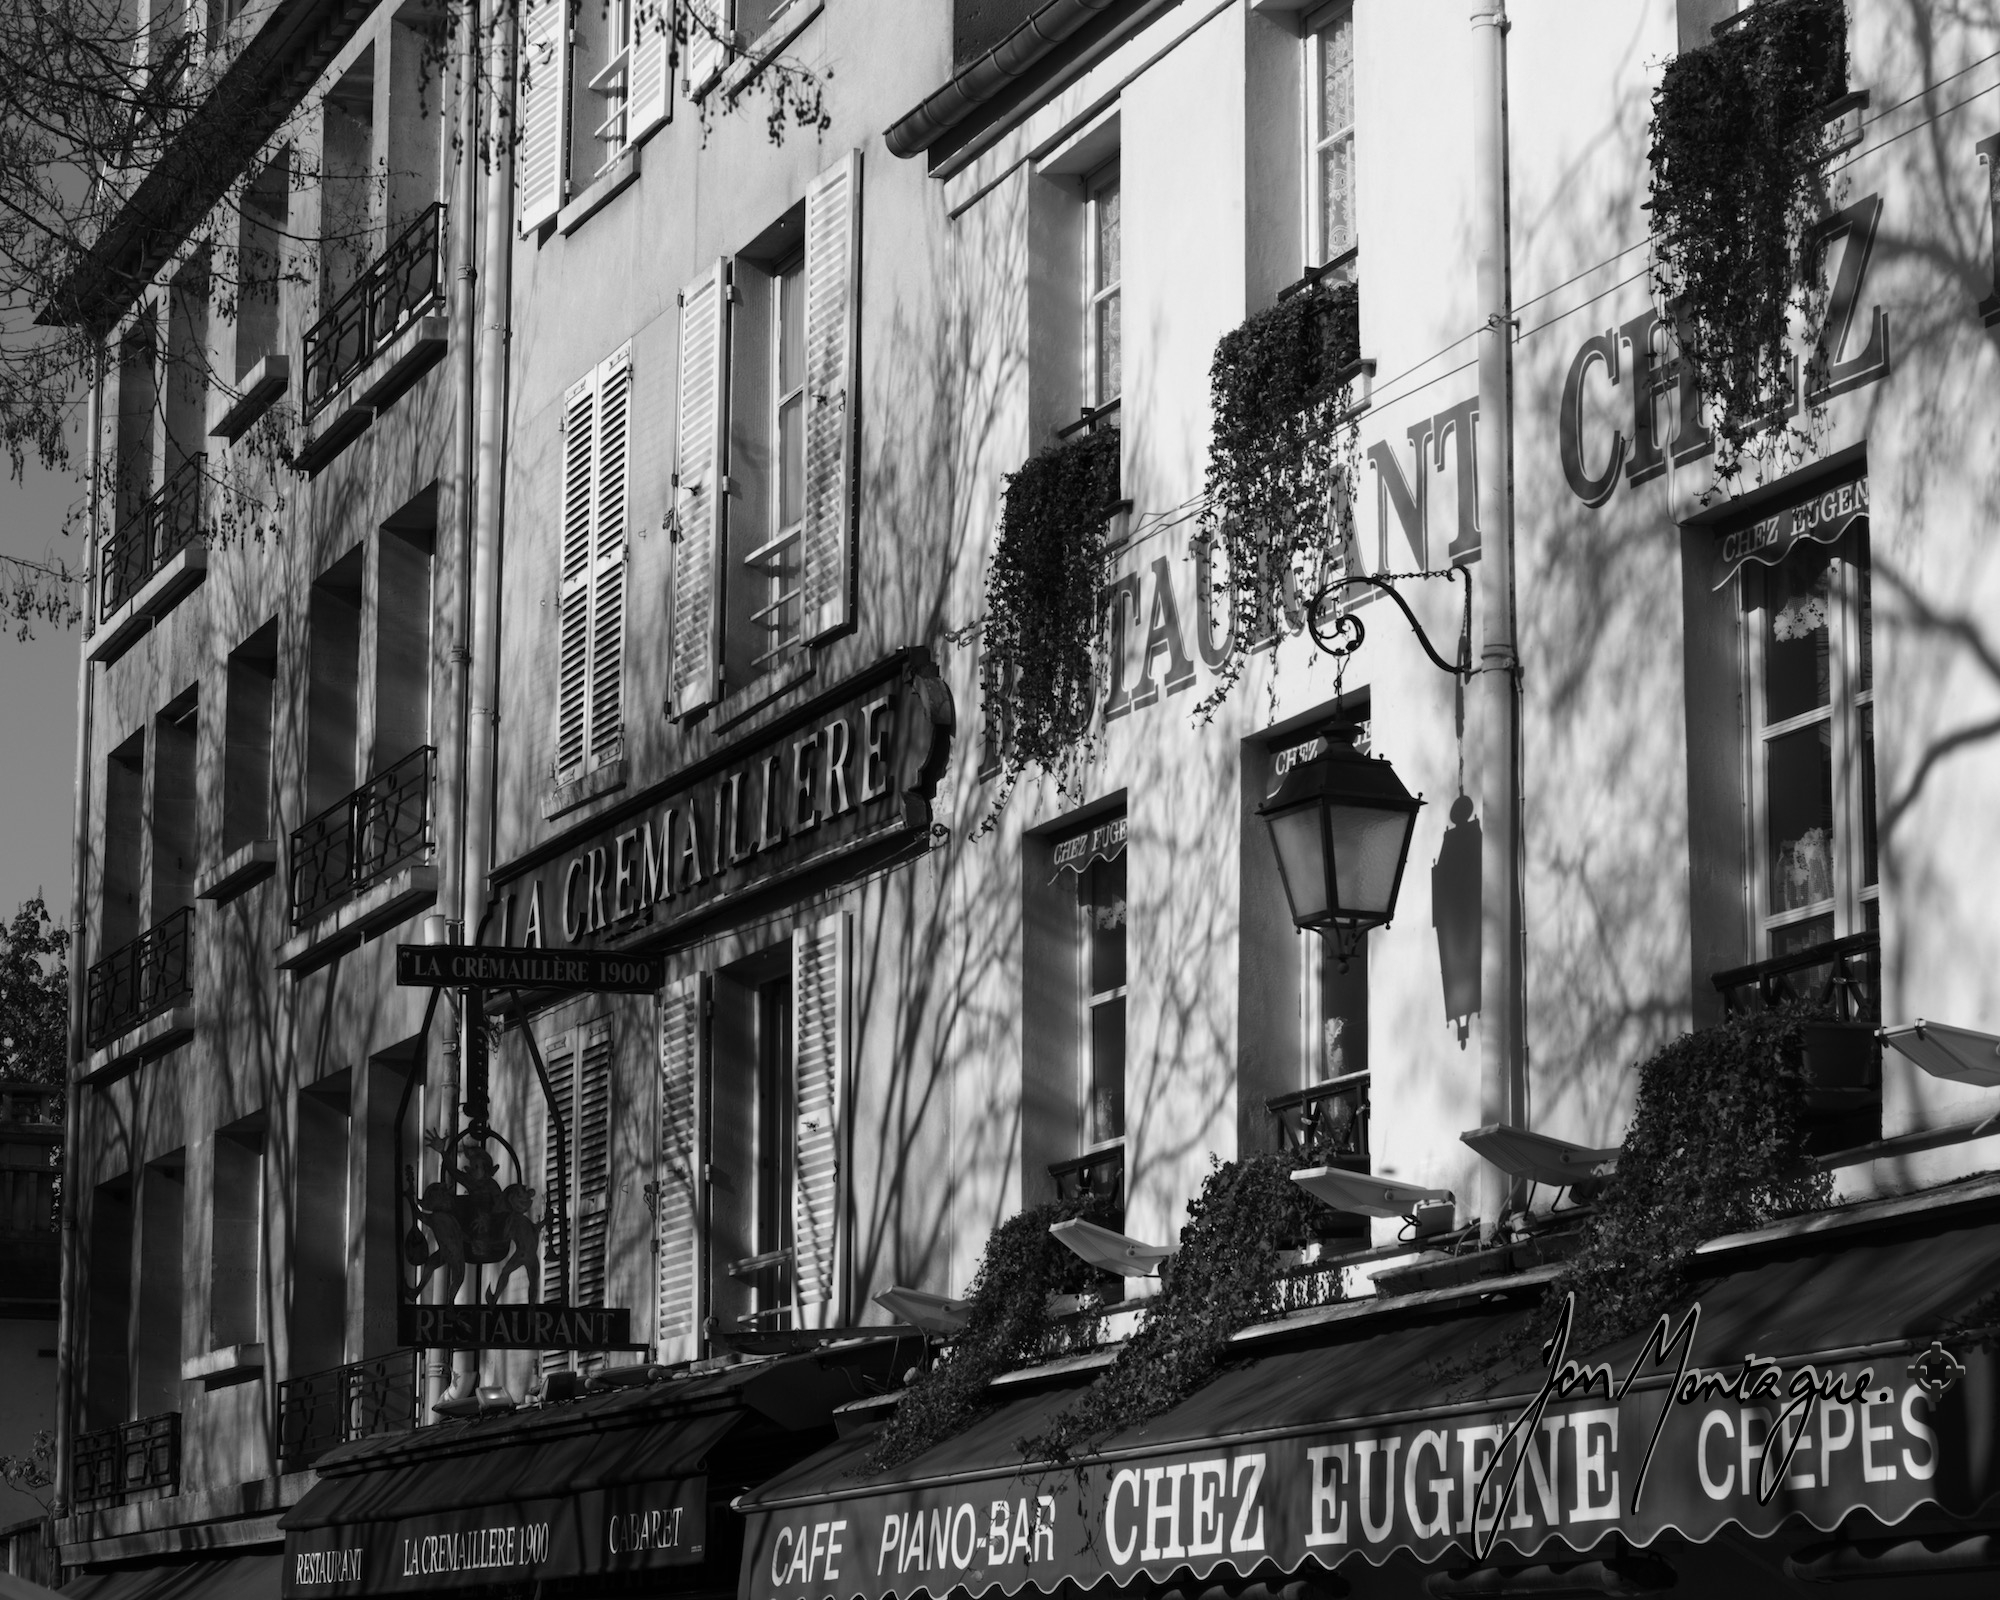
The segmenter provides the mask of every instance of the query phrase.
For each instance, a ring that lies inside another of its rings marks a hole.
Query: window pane
[[[1102,994],[1126,984],[1126,864],[1123,855],[1113,861],[1097,861],[1079,877],[1078,892],[1084,920],[1086,976],[1090,994]]]
[[[1093,291],[1099,291],[1118,283],[1121,277],[1120,188],[1114,181],[1097,191],[1095,209],[1096,247],[1096,281],[1092,284]]]
[[[1833,897],[1831,722],[1823,722],[1766,742],[1767,796],[1771,877],[1769,888],[1770,908],[1773,914],[1815,905]]]
[[[1858,670],[1858,685],[1861,690],[1872,689],[1872,605],[1871,578],[1865,530],[1853,536],[1857,547],[1852,568],[1857,596]]]
[[[1873,704],[1860,708],[1857,758],[1860,764],[1860,812],[1859,823],[1862,852],[1862,887],[1873,887],[1878,883],[1876,793],[1874,763]]]
[[[1120,318],[1121,296],[1115,291],[1099,302],[1096,309],[1097,375],[1097,393],[1093,403],[1103,405],[1121,393],[1121,337]]]
[[[1322,150],[1320,157],[1325,257],[1330,261],[1353,246],[1355,239],[1353,215],[1352,135],[1344,135]]]
[[[1765,588],[1766,722],[1778,722],[1830,704],[1830,637],[1828,625],[1832,601],[1830,563],[1824,551],[1816,547],[1812,551],[1796,553],[1767,575]]]
[[[1090,1017],[1090,1098],[1087,1117],[1088,1141],[1094,1143],[1122,1136],[1125,1131],[1125,1000],[1123,996],[1094,1005]]]
[[[803,513],[803,396],[796,395],[780,406],[778,417],[779,499],[779,528],[788,528],[799,522]]]
[[[778,355],[778,379],[781,395],[788,394],[803,382],[804,309],[803,302],[804,277],[802,268],[796,266],[780,275],[778,307],[779,326]]]
[[[1319,947],[1321,967],[1320,1046],[1317,1063],[1316,1083],[1367,1070],[1368,990],[1366,935],[1342,972],[1334,940],[1316,935],[1307,935]]]
[[[1322,33],[1321,63],[1322,67],[1322,120],[1319,134],[1322,138],[1346,129],[1353,123],[1353,22],[1351,12],[1340,18]]]
[[[1774,958],[1785,956],[1832,940],[1835,935],[1834,919],[1831,912],[1773,929],[1770,933],[1770,955]],[[1799,996],[1817,996],[1823,991],[1832,970],[1829,964],[1788,974],[1787,981],[1793,994]]]

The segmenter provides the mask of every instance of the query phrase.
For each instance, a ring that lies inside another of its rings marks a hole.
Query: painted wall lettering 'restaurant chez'
[[[931,800],[947,761],[955,723],[951,697],[925,650],[912,650],[891,657],[765,727],[613,808],[583,838],[562,838],[494,876],[505,917],[503,941],[533,948],[654,942],[739,900],[861,851],[916,841],[929,830]]]
[[[1757,1358],[1710,1371],[1674,1367],[1687,1348],[1676,1339],[1674,1353],[1615,1376],[1590,1368],[1524,1402],[1376,1426],[1278,1429],[1241,1445],[1118,1454],[1071,1469],[1033,1467],[990,1478],[752,1511],[738,1600],[864,1600],[1030,1587],[1052,1594],[1066,1581],[1130,1583],[1276,1563],[1283,1571],[1358,1554],[1378,1564],[1400,1548],[1426,1563],[1471,1556],[1479,1545],[1528,1557],[1552,1540],[1586,1551],[1612,1533],[1644,1545],[1669,1526],[1698,1541],[1735,1522],[1760,1537],[1795,1515],[1826,1531],[1860,1508],[1892,1526],[1929,1502],[1960,1516],[1985,1516],[2000,1496],[1992,1412],[2000,1361],[1976,1348],[1947,1392],[1905,1370],[1909,1357],[1818,1364]]]

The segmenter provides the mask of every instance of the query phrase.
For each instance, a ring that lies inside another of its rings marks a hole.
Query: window
[[[226,857],[248,845],[273,838],[271,754],[272,750],[277,647],[275,622],[268,622],[233,652],[228,659],[226,687],[222,851]]]
[[[590,129],[590,137],[595,143],[595,160],[580,162],[581,170],[594,176],[614,164],[627,146],[633,15],[633,0],[612,0],[599,11],[604,34],[601,44],[605,62],[587,82],[588,91],[597,97],[595,125]]]
[[[803,650],[851,627],[854,610],[853,446],[858,407],[853,401],[860,161],[858,151],[839,159],[808,186],[804,200],[733,257],[719,259],[681,294],[670,651],[672,715],[688,718],[721,701],[725,718],[740,715],[804,675],[811,665]]]
[[[345,1356],[349,1276],[354,1264],[350,1245],[349,1166],[352,1131],[352,1073],[343,1072],[298,1091],[294,1102],[293,1215],[297,1220],[291,1247],[288,1366],[293,1375],[340,1366]]]
[[[1125,1098],[1127,939],[1126,863],[1122,853],[1116,860],[1094,862],[1077,876],[1082,983],[1086,1012],[1082,1069],[1084,1143],[1093,1147],[1125,1136]]]
[[[606,1303],[610,1175],[612,1032],[609,1020],[599,1018],[555,1036],[542,1049],[565,1137],[558,1141],[544,1099],[536,1102],[543,1154],[543,1197],[565,1197],[560,1218],[549,1207],[543,1233],[543,1259],[539,1298],[542,1302],[601,1307]],[[544,1351],[541,1370],[592,1370],[603,1361],[600,1354],[573,1359],[570,1351]]]
[[[265,1134],[261,1113],[215,1133],[213,1148],[214,1165],[209,1304],[209,1349],[218,1351],[261,1342],[262,1310],[259,1289],[265,1207],[262,1192]]]
[[[519,227],[525,235],[555,222],[563,205],[615,165],[619,158],[670,117],[668,58],[672,31],[671,12],[656,0],[611,0],[608,5],[573,10],[562,0],[527,0],[521,11],[522,64],[517,102]],[[691,59],[702,34],[697,27],[687,53]],[[582,83],[580,102],[572,106],[573,84]]]
[[[1114,160],[1086,182],[1085,273],[1086,292],[1085,389],[1091,408],[1099,410],[1118,400],[1122,391],[1121,282],[1122,262],[1119,168]]]
[[[84,1263],[86,1305],[84,1390],[81,1407],[83,1426],[93,1430],[112,1427],[132,1419],[130,1337],[134,1236],[133,1181],[127,1174],[93,1188]]]
[[[281,289],[285,267],[284,254],[288,232],[291,180],[291,152],[283,148],[245,184],[241,199],[236,257],[235,382],[239,385],[281,348]]]
[[[624,756],[622,692],[631,367],[629,347],[620,349],[570,389],[565,401],[559,590],[559,660],[553,781],[562,784]]]
[[[184,1151],[178,1151],[143,1168],[139,1186],[138,1315],[135,1322],[136,1339],[133,1354],[134,1414],[141,1417],[179,1410],[183,1368]]]
[[[1339,259],[1357,246],[1355,206],[1355,130],[1353,16],[1351,4],[1340,4],[1314,20],[1307,37],[1307,163],[1308,267],[1320,267]]]
[[[1752,900],[1763,957],[1780,956],[1877,926],[1879,894],[1876,845],[1870,583],[1866,523],[1851,528],[1832,546],[1802,540],[1779,565],[1743,568],[1753,813]]]

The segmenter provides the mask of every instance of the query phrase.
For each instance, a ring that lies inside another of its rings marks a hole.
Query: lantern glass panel
[[[1412,814],[1334,805],[1328,808],[1329,830],[1333,852],[1339,912],[1345,917],[1356,916],[1382,919],[1390,913],[1406,839],[1413,820]]]
[[[1324,917],[1329,910],[1326,893],[1327,877],[1320,805],[1313,803],[1267,818],[1277,859],[1292,903],[1294,920],[1303,926]]]

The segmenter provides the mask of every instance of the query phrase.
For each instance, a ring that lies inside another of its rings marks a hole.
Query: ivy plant
[[[1275,632],[1275,618],[1291,596],[1308,597],[1338,565],[1351,537],[1358,429],[1351,407],[1351,379],[1359,354],[1358,293],[1354,285],[1321,283],[1254,314],[1219,341],[1210,368],[1212,427],[1199,534],[1222,559],[1212,566],[1215,602],[1229,613],[1229,649],[1214,688],[1196,709],[1205,716],[1213,712],[1240,677],[1250,650]]]
[[[1574,1291],[1578,1308],[1571,1349],[1579,1354],[1645,1328],[1689,1297],[1695,1248],[1708,1239],[1765,1225],[1783,1216],[1825,1207],[1831,1200],[1831,1175],[1810,1160],[1806,1142],[1807,1071],[1800,1011],[1759,1013],[1681,1036],[1640,1066],[1635,1115],[1588,1228],[1585,1243],[1551,1286],[1545,1309],[1551,1325],[1566,1296]]]
[[[1050,1295],[1088,1293],[1093,1281],[1092,1269],[1048,1232],[1052,1224],[1075,1217],[1105,1219],[1101,1199],[1056,1201],[1027,1209],[1002,1223],[988,1239],[970,1294],[966,1322],[939,1359],[906,1388],[896,1411],[873,1444],[867,1468],[886,1471],[969,1427],[989,1406],[986,1392],[993,1377],[1095,1338],[1094,1318],[1068,1330],[1049,1310]]]
[[[1655,288],[1674,315],[1681,359],[1690,362],[1715,427],[1717,475],[1734,476],[1744,453],[1782,441],[1803,442],[1787,422],[1795,379],[1789,337],[1794,317],[1817,329],[1827,302],[1824,263],[1817,231],[1829,205],[1822,174],[1830,150],[1825,111],[1846,89],[1846,23],[1843,0],[1767,0],[1702,48],[1682,52],[1669,63],[1653,99],[1650,200]],[[1827,355],[1816,341],[1808,356],[1807,393],[1823,378]]]
[[[1185,1399],[1217,1375],[1235,1332],[1287,1310],[1286,1280],[1280,1270],[1280,1251],[1315,1234],[1328,1209],[1290,1181],[1299,1160],[1287,1151],[1215,1163],[1190,1207],[1177,1252],[1164,1266],[1161,1292],[1147,1303],[1143,1323],[1120,1347],[1112,1364],[1036,1436],[1019,1442],[1024,1458],[1063,1465],[1109,1434],[1140,1424]],[[1339,1297],[1339,1275],[1334,1271],[1320,1287],[1320,1300]]]
[[[1088,741],[1103,636],[1104,596],[1111,563],[1110,522],[1118,497],[1120,440],[1116,429],[1102,428],[1053,444],[1006,479],[1001,527],[987,581],[981,695],[987,726],[1000,730],[1003,782],[983,830],[992,826],[1022,773],[1034,766],[1066,783]]]

